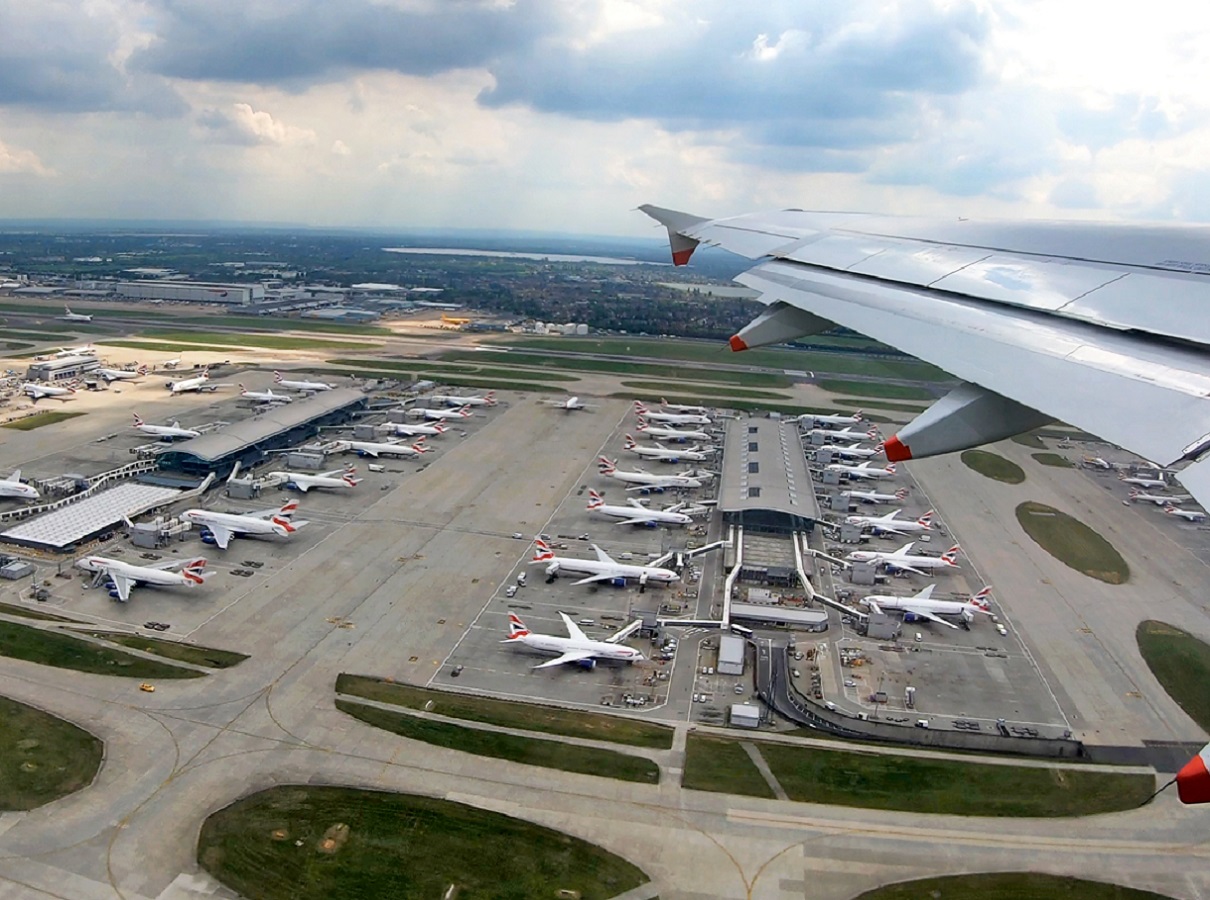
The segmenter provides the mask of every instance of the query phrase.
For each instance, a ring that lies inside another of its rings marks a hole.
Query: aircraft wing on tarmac
[[[736,281],[760,291],[767,310],[730,340],[733,350],[784,342],[841,324],[937,365],[964,382],[885,443],[891,462],[974,447],[1060,419],[1165,466],[1184,466],[1176,476],[1203,506],[1210,504],[1210,322],[1210,226],[1112,223],[933,219],[786,210],[711,220],[653,206],[639,208],[668,228],[674,264],[685,265],[698,244],[716,245],[757,262]]]

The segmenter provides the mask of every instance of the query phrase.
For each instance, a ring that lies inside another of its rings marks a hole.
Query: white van
[[[915,642],[923,642],[923,636],[921,632],[916,632],[914,638]]]

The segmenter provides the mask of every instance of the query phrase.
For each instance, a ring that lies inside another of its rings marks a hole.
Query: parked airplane
[[[438,436],[443,434],[448,430],[447,426],[439,422],[431,425],[421,424],[412,425],[388,422],[378,426],[379,430],[403,437],[426,436]]]
[[[279,384],[284,390],[309,391],[325,391],[332,390],[335,386],[334,384],[312,381],[287,380],[280,371],[274,371],[275,383]]]
[[[21,470],[17,469],[9,476],[0,480],[0,498],[10,498],[30,500],[39,499],[40,495],[38,491],[30,485],[23,483],[20,478]]]
[[[629,491],[650,490],[663,490],[669,488],[699,488],[704,483],[702,479],[684,474],[670,475],[658,475],[640,470],[632,471],[621,471],[616,468],[616,461],[611,461],[603,456],[599,458],[600,472],[603,476],[634,485],[625,489]]]
[[[682,430],[674,428],[661,427],[657,425],[653,425],[640,418],[637,427],[640,432],[646,436],[655,440],[661,439],[682,442],[689,440],[707,441],[711,436],[705,432]]]
[[[544,400],[538,401],[543,405],[566,411],[582,411],[589,410],[591,407],[583,403],[578,396],[573,396],[564,401]]]
[[[884,467],[875,467],[868,461],[857,465],[841,463],[833,463],[826,466],[827,470],[839,472],[846,475],[850,478],[877,479],[893,477],[896,473],[895,463],[889,463]]]
[[[140,378],[148,373],[148,368],[145,364],[134,370],[115,369],[103,367],[95,370],[107,383],[123,380],[132,380]]]
[[[876,534],[904,534],[931,530],[931,521],[934,511],[930,510],[914,521],[896,519],[901,510],[897,509],[879,517],[855,515],[846,517],[846,523],[860,525],[864,528],[868,528]]]
[[[21,389],[26,395],[30,396],[35,403],[40,399],[51,398],[63,401],[74,399],[75,389],[70,387],[57,387],[49,385],[43,385],[32,382],[26,382],[21,385]]]
[[[1136,488],[1131,488],[1129,496],[1129,500],[1138,501],[1150,502],[1162,507],[1172,504],[1190,501],[1193,499],[1190,495],[1159,495],[1146,493]]]
[[[438,409],[419,407],[413,407],[407,410],[407,415],[414,418],[420,418],[431,421],[440,421],[462,419],[474,416],[470,407],[463,406],[456,409]]]
[[[661,398],[661,405],[663,410],[674,413],[689,413],[703,415],[707,414],[707,409],[702,406],[695,406],[669,403],[666,399]]]
[[[843,458],[859,458],[864,459],[873,457],[883,453],[883,446],[881,443],[873,447],[862,447],[856,443],[846,447],[835,445],[825,445],[819,449],[830,450],[833,455]]]
[[[180,427],[179,421],[175,421],[169,426],[159,426],[146,423],[135,412],[133,427],[146,434],[161,438],[171,439],[182,438],[193,438],[198,437],[202,434],[198,431]]]
[[[426,440],[422,437],[411,445],[401,442],[373,442],[350,440],[344,440],[337,442],[341,450],[356,452],[361,455],[377,458],[381,455],[395,456],[412,458],[433,450],[422,443]]]
[[[991,592],[991,587],[987,586],[964,601],[948,601],[931,599],[936,582],[930,584],[912,597],[900,597],[884,595],[870,595],[858,601],[873,611],[899,610],[905,612],[905,620],[909,615],[937,622],[948,627],[958,628],[941,616],[959,616],[967,623],[972,622],[976,613],[992,615],[987,599]]]
[[[1164,488],[1168,486],[1168,482],[1159,477],[1150,477],[1143,475],[1129,476],[1119,475],[1119,479],[1122,483],[1134,485],[1145,488]]]
[[[675,425],[708,425],[713,421],[705,415],[686,413],[671,413],[651,411],[640,401],[635,400],[634,405],[634,411],[639,416],[653,422]]]
[[[812,428],[807,433],[812,436],[817,435],[822,435],[828,440],[849,440],[853,441],[874,440],[879,436],[876,428],[872,427],[864,432],[849,428],[834,430]]]
[[[623,583],[627,580],[637,580],[641,590],[650,582],[669,584],[680,580],[680,576],[672,570],[653,566],[622,563],[615,560],[595,544],[591,545],[597,559],[582,559],[557,556],[546,542],[539,538],[534,541],[536,550],[530,564],[546,563],[545,573],[550,581],[563,572],[588,576],[572,583],[576,585],[614,581]]]
[[[1200,522],[1205,520],[1206,516],[1206,512],[1182,509],[1171,505],[1164,507],[1164,512],[1169,515],[1176,516],[1191,522]]]
[[[90,314],[78,314],[71,312],[70,308],[65,305],[65,314],[61,316],[55,317],[59,320],[73,322],[91,322],[94,316]]]
[[[667,448],[657,442],[655,446],[647,446],[639,445],[631,435],[627,434],[624,448],[642,457],[667,462],[677,462],[682,460],[695,461],[706,461],[708,453],[692,448],[681,450]]]
[[[206,560],[202,558],[187,560],[174,560],[147,566],[140,566],[100,556],[87,556],[77,561],[76,565],[85,571],[105,574],[113,584],[111,595],[122,602],[127,602],[134,587],[141,585],[168,586],[178,585],[193,586],[203,584],[207,574],[205,570]]]
[[[587,506],[588,511],[622,520],[615,524],[628,524],[653,526],[664,525],[686,525],[692,522],[691,517],[678,511],[686,505],[678,503],[666,510],[654,510],[648,508],[634,498],[628,498],[627,505],[618,506],[605,504],[604,500],[597,491],[589,489],[590,500]]]
[[[915,545],[913,541],[894,551],[854,551],[848,554],[846,559],[851,562],[871,562],[896,570],[908,571],[918,574],[927,574],[931,571],[957,567],[956,559],[961,549],[957,543],[939,557],[911,555],[910,551]]]
[[[293,398],[284,394],[275,394],[270,388],[263,391],[250,391],[243,384],[239,384],[241,398],[252,401],[256,403],[289,403],[293,401]]]
[[[277,473],[286,477],[286,485],[305,493],[314,488],[350,489],[356,487],[362,479],[354,478],[356,469],[351,467],[338,469],[322,473],[300,473],[285,471]]]
[[[219,385],[210,383],[208,370],[204,370],[200,375],[167,383],[167,387],[174,394],[189,392],[215,392]]]
[[[837,496],[846,499],[876,504],[903,501],[908,495],[908,491],[905,487],[892,494],[880,493],[875,491],[847,490],[839,492]]]
[[[57,358],[73,356],[96,356],[98,351],[94,345],[86,344],[79,347],[65,347],[52,354]]]
[[[286,503],[280,510],[267,515],[255,513],[245,514],[222,513],[199,509],[186,510],[180,514],[179,519],[208,529],[218,547],[226,550],[232,538],[240,534],[289,536],[308,524],[305,520],[296,522],[289,518],[298,507],[296,502]]]
[[[515,613],[509,613],[509,636],[502,643],[520,644],[539,651],[558,653],[558,657],[533,667],[538,669],[561,665],[565,663],[575,663],[586,668],[593,668],[598,658],[632,663],[644,659],[642,652],[619,643],[621,632],[603,641],[589,639],[567,614],[560,612],[569,636],[565,638],[532,633]]]
[[[453,407],[480,406],[494,407],[496,403],[494,391],[490,391],[482,397],[474,396],[465,397],[452,395],[430,395],[427,399],[433,402]]]
[[[161,364],[163,368],[171,370],[179,367],[183,358],[179,357],[165,361]]]
[[[809,421],[814,426],[822,424],[825,425],[842,425],[847,427],[860,424],[864,420],[863,411],[859,410],[851,415],[827,415],[805,414],[799,418],[799,421]]]

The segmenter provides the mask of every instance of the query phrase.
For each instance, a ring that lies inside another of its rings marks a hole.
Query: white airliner
[[[554,408],[566,411],[584,411],[591,408],[582,402],[578,396],[573,396],[564,401],[545,400],[539,401],[542,405],[550,406]]]
[[[305,493],[312,488],[353,489],[362,481],[355,477],[356,468],[350,468],[337,469],[322,473],[299,473],[287,471],[282,471],[277,474],[285,477],[285,484]]]
[[[204,370],[200,375],[167,383],[168,389],[174,394],[189,392],[213,392],[217,390],[218,385],[210,383],[208,370]]]
[[[629,491],[650,490],[661,490],[669,488],[700,488],[704,482],[699,478],[685,474],[669,475],[658,475],[640,470],[632,471],[624,471],[616,469],[616,461],[612,461],[603,456],[599,460],[599,471],[603,476],[634,485],[625,489]]]
[[[837,430],[811,428],[807,433],[811,435],[822,435],[828,440],[849,440],[853,441],[874,440],[878,438],[878,430],[872,427],[864,432],[848,428]]]
[[[171,370],[179,367],[183,358],[179,357],[165,361],[161,364],[163,368]]]
[[[642,434],[654,440],[674,440],[680,442],[691,440],[706,441],[710,439],[710,435],[701,431],[683,430],[653,425],[640,417],[637,427]]]
[[[670,403],[665,399],[661,397],[661,406],[664,411],[675,413],[689,413],[703,415],[707,414],[707,409],[702,406],[696,406],[681,404]]]
[[[62,348],[53,354],[58,358],[72,356],[96,356],[98,352],[96,347],[90,344],[86,344],[79,347],[68,347]]]
[[[419,418],[430,421],[441,421],[465,419],[474,416],[470,407],[463,406],[455,409],[439,409],[420,407],[413,407],[407,410],[407,416],[415,418]]]
[[[38,500],[41,494],[33,487],[24,483],[20,480],[21,470],[17,469],[8,477],[0,480],[0,498],[12,498],[30,500]]]
[[[240,394],[241,398],[252,401],[256,403],[289,403],[293,401],[292,397],[282,394],[275,394],[270,388],[263,391],[250,391],[243,384],[239,384]]]
[[[863,411],[859,410],[851,415],[828,415],[806,414],[800,417],[800,421],[808,421],[815,425],[844,425],[848,431],[848,426],[858,425],[864,420]]]
[[[65,314],[61,316],[55,317],[59,320],[73,322],[91,322],[94,316],[90,314],[78,314],[71,312],[70,308],[65,305]]]
[[[908,491],[905,487],[892,494],[882,493],[876,491],[850,490],[840,491],[837,496],[846,499],[876,504],[903,501],[908,495]]]
[[[856,443],[849,446],[825,445],[819,449],[830,450],[833,455],[843,458],[856,458],[865,459],[883,454],[883,445],[879,444],[873,447],[863,447]]]
[[[344,440],[337,442],[341,449],[376,458],[383,455],[412,458],[433,450],[422,443],[426,440],[422,437],[411,445],[401,442],[373,442],[349,440]]]
[[[940,616],[959,616],[966,622],[972,622],[976,613],[992,615],[987,599],[991,592],[991,587],[987,586],[964,601],[931,600],[931,596],[935,587],[935,583],[931,583],[913,597],[900,597],[885,595],[869,595],[858,602],[874,611],[899,610],[908,615],[926,619],[953,628],[959,627]]]
[[[846,475],[850,478],[879,479],[893,477],[896,473],[895,463],[890,463],[883,467],[875,467],[868,461],[857,465],[834,463],[826,466],[827,470],[839,472]]]
[[[909,571],[918,574],[927,574],[931,571],[957,567],[956,559],[961,550],[959,545],[955,544],[939,557],[913,555],[909,552],[915,545],[913,541],[892,552],[879,551],[854,551],[848,554],[846,559],[851,562],[871,562],[897,570]]]
[[[1146,493],[1136,488],[1132,488],[1129,495],[1129,499],[1133,501],[1140,501],[1149,502],[1162,507],[1192,500],[1191,495],[1159,495]]]
[[[239,514],[214,512],[202,509],[189,509],[180,514],[180,519],[203,527],[210,531],[217,546],[225,551],[233,537],[240,534],[289,536],[309,523],[305,521],[294,522],[289,517],[297,508],[297,502],[287,504],[274,514],[265,517],[261,514]]]
[[[627,434],[624,449],[633,452],[640,457],[668,462],[677,462],[682,460],[695,461],[706,461],[708,453],[692,448],[681,450],[667,448],[657,442],[655,446],[647,446],[639,445],[631,435]]]
[[[122,602],[128,602],[131,589],[139,585],[172,586],[177,585],[194,586],[203,584],[207,574],[205,570],[206,560],[202,558],[187,560],[173,560],[149,566],[141,566],[99,556],[87,556],[77,561],[76,565],[85,571],[105,574],[113,583],[112,593]]]
[[[636,499],[630,497],[626,506],[606,505],[600,494],[590,488],[590,499],[587,507],[587,511],[622,520],[615,524],[647,525],[651,526],[666,525],[685,525],[693,523],[691,517],[678,511],[686,505],[678,503],[666,510],[657,510],[649,509]]]
[[[586,668],[593,668],[598,658],[632,663],[644,659],[642,652],[619,643],[622,631],[604,641],[589,639],[567,614],[560,612],[569,636],[565,638],[532,633],[515,613],[509,613],[509,636],[502,643],[518,644],[537,650],[559,654],[557,658],[532,667],[538,669],[570,663],[575,663]]]
[[[133,427],[146,434],[162,438],[174,439],[179,438],[193,438],[198,437],[202,434],[198,431],[181,427],[178,421],[174,421],[171,425],[163,426],[154,425],[146,423],[135,412]]]
[[[482,397],[470,396],[465,397],[452,395],[429,395],[428,400],[451,407],[481,406],[494,407],[497,402],[494,395],[495,391],[491,391]]]
[[[1168,486],[1168,482],[1161,478],[1155,478],[1142,475],[1131,476],[1119,475],[1119,480],[1123,483],[1145,488],[1164,488]]]
[[[43,385],[32,382],[26,382],[21,385],[21,389],[26,395],[30,396],[35,403],[40,399],[49,398],[65,401],[74,399],[75,389],[70,387],[57,387],[49,385]]]
[[[673,413],[650,411],[641,401],[635,400],[634,405],[634,411],[639,416],[653,422],[660,422],[673,425],[708,425],[712,423],[711,419],[704,415],[689,413]]]
[[[379,430],[401,437],[430,436],[438,436],[443,434],[448,430],[447,426],[440,422],[431,425],[423,424],[412,425],[400,423],[388,423],[377,426]]]
[[[135,370],[115,369],[103,367],[95,370],[106,382],[111,383],[115,381],[126,380],[132,380],[140,378],[148,373],[148,366],[142,365]]]
[[[595,544],[591,545],[597,559],[582,559],[557,556],[545,541],[539,538],[534,541],[536,549],[530,564],[546,563],[545,574],[552,579],[562,572],[587,576],[573,583],[574,585],[631,580],[637,580],[641,587],[650,582],[668,584],[681,580],[673,570],[652,566],[622,563],[613,559]]]
[[[1164,507],[1164,512],[1169,515],[1175,516],[1191,522],[1200,522],[1206,519],[1206,513],[1201,511],[1189,510],[1184,509],[1171,505]]]
[[[914,521],[900,520],[896,518],[901,510],[897,509],[879,517],[855,515],[847,516],[846,523],[860,525],[864,528],[868,528],[876,534],[902,534],[927,531],[931,530],[931,521],[934,511],[930,510]]]
[[[287,380],[280,371],[274,371],[275,382],[285,390],[306,391],[326,391],[334,389],[335,385],[322,382],[309,381]]]

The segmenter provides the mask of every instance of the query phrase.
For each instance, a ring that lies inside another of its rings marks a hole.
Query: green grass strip
[[[774,793],[747,753],[738,741],[690,733],[687,738],[685,763],[682,778],[682,787],[695,790],[735,794],[773,799]]]
[[[675,392],[683,396],[695,396],[707,401],[712,398],[734,398],[760,400],[765,399],[784,402],[790,399],[786,394],[754,389],[734,389],[713,385],[695,384],[672,380],[665,381],[621,381],[621,386],[645,392],[660,392],[647,398],[655,404],[667,392]]]
[[[973,449],[962,452],[960,459],[969,468],[988,478],[1008,484],[1018,484],[1023,482],[1026,476],[1024,470],[1015,463],[997,454],[983,450]]]
[[[384,681],[378,678],[341,673],[336,682],[336,692],[415,709],[421,709],[454,718],[551,734],[613,742],[655,749],[668,749],[672,747],[673,731],[670,727],[622,717],[522,702],[475,696]]]
[[[209,816],[201,826],[196,855],[200,866],[239,895],[267,900],[353,900],[357,898],[492,900],[553,900],[560,896],[599,900],[616,897],[649,881],[645,873],[622,858],[578,838],[524,820],[443,799],[340,787],[284,785],[250,795]]]
[[[326,361],[332,364],[377,370],[415,372],[422,369],[429,372],[444,372],[454,375],[489,377],[499,377],[514,381],[522,381],[530,379],[543,382],[578,382],[580,378],[544,371],[529,371],[494,365],[501,360],[492,358],[492,365],[483,365],[447,364],[425,358],[404,361],[336,358]]]
[[[1031,457],[1041,465],[1060,468],[1072,468],[1076,465],[1066,457],[1059,454],[1049,452],[1031,453]]]
[[[1210,731],[1210,691],[1206,690],[1210,682],[1210,645],[1189,633],[1166,623],[1153,620],[1147,620],[1139,624],[1135,634],[1140,653],[1153,674],[1169,695],[1203,730]]]
[[[222,332],[151,330],[144,333],[145,338],[163,342],[177,342],[188,345],[201,344],[221,346],[249,347],[286,350],[370,350],[378,348],[381,344],[353,341],[343,341],[258,332],[239,334],[231,334]]]
[[[930,401],[936,399],[934,393],[923,387],[897,384],[890,384],[872,381],[860,381],[829,378],[817,380],[818,387],[833,393],[849,394],[865,397],[892,399]]]
[[[125,676],[134,678],[159,679],[202,677],[202,673],[142,658],[117,650],[84,641],[60,632],[41,629],[0,620],[0,655],[46,665],[94,674]]]
[[[1011,441],[1025,447],[1040,450],[1046,450],[1046,447],[1037,431],[1031,431],[1009,437]]]
[[[951,900],[1169,900],[1166,895],[1100,882],[1033,872],[1006,872],[1002,873],[979,873],[937,877],[904,882],[883,886],[861,894],[854,900],[920,900],[924,898]]]
[[[506,734],[426,719],[407,713],[390,711],[342,700],[336,700],[337,709],[375,727],[415,740],[476,755],[503,759],[523,764],[640,783],[655,784],[659,779],[659,767],[650,760],[609,750],[567,744],[562,742]]]
[[[433,372],[421,370],[413,373],[395,370],[381,371],[326,366],[310,366],[306,371],[315,374],[326,374],[365,379],[369,378],[392,379],[405,383],[417,380],[428,380],[455,387],[507,390],[522,392],[566,393],[567,387],[534,383],[472,377],[449,372]],[[520,373],[508,373],[515,376]]]
[[[103,757],[103,743],[90,733],[69,722],[5,697],[0,697],[0,811],[30,810],[72,793],[88,785],[99,770]]]
[[[204,352],[228,354],[234,349],[229,346],[212,346],[194,345],[184,346],[155,341],[116,339],[103,339],[99,338],[96,342],[100,345],[140,350],[148,350],[178,354],[185,352]]]
[[[29,431],[81,416],[87,414],[83,412],[56,411],[46,410],[6,423],[2,427],[15,430]]]
[[[17,604],[5,603],[0,602],[0,613],[38,620],[50,621],[75,622],[79,621],[65,616],[48,613]]]
[[[169,659],[217,669],[225,669],[236,665],[249,658],[247,655],[231,651],[221,650],[139,635],[109,632],[89,632],[94,636],[109,642],[139,650]]]
[[[1084,523],[1061,511],[1044,504],[1030,501],[1020,504],[1016,509],[1016,518],[1023,529],[1034,541],[1051,555],[1068,566],[1091,577],[1109,584],[1123,584],[1129,579],[1129,567],[1116,549],[1103,537]]]

